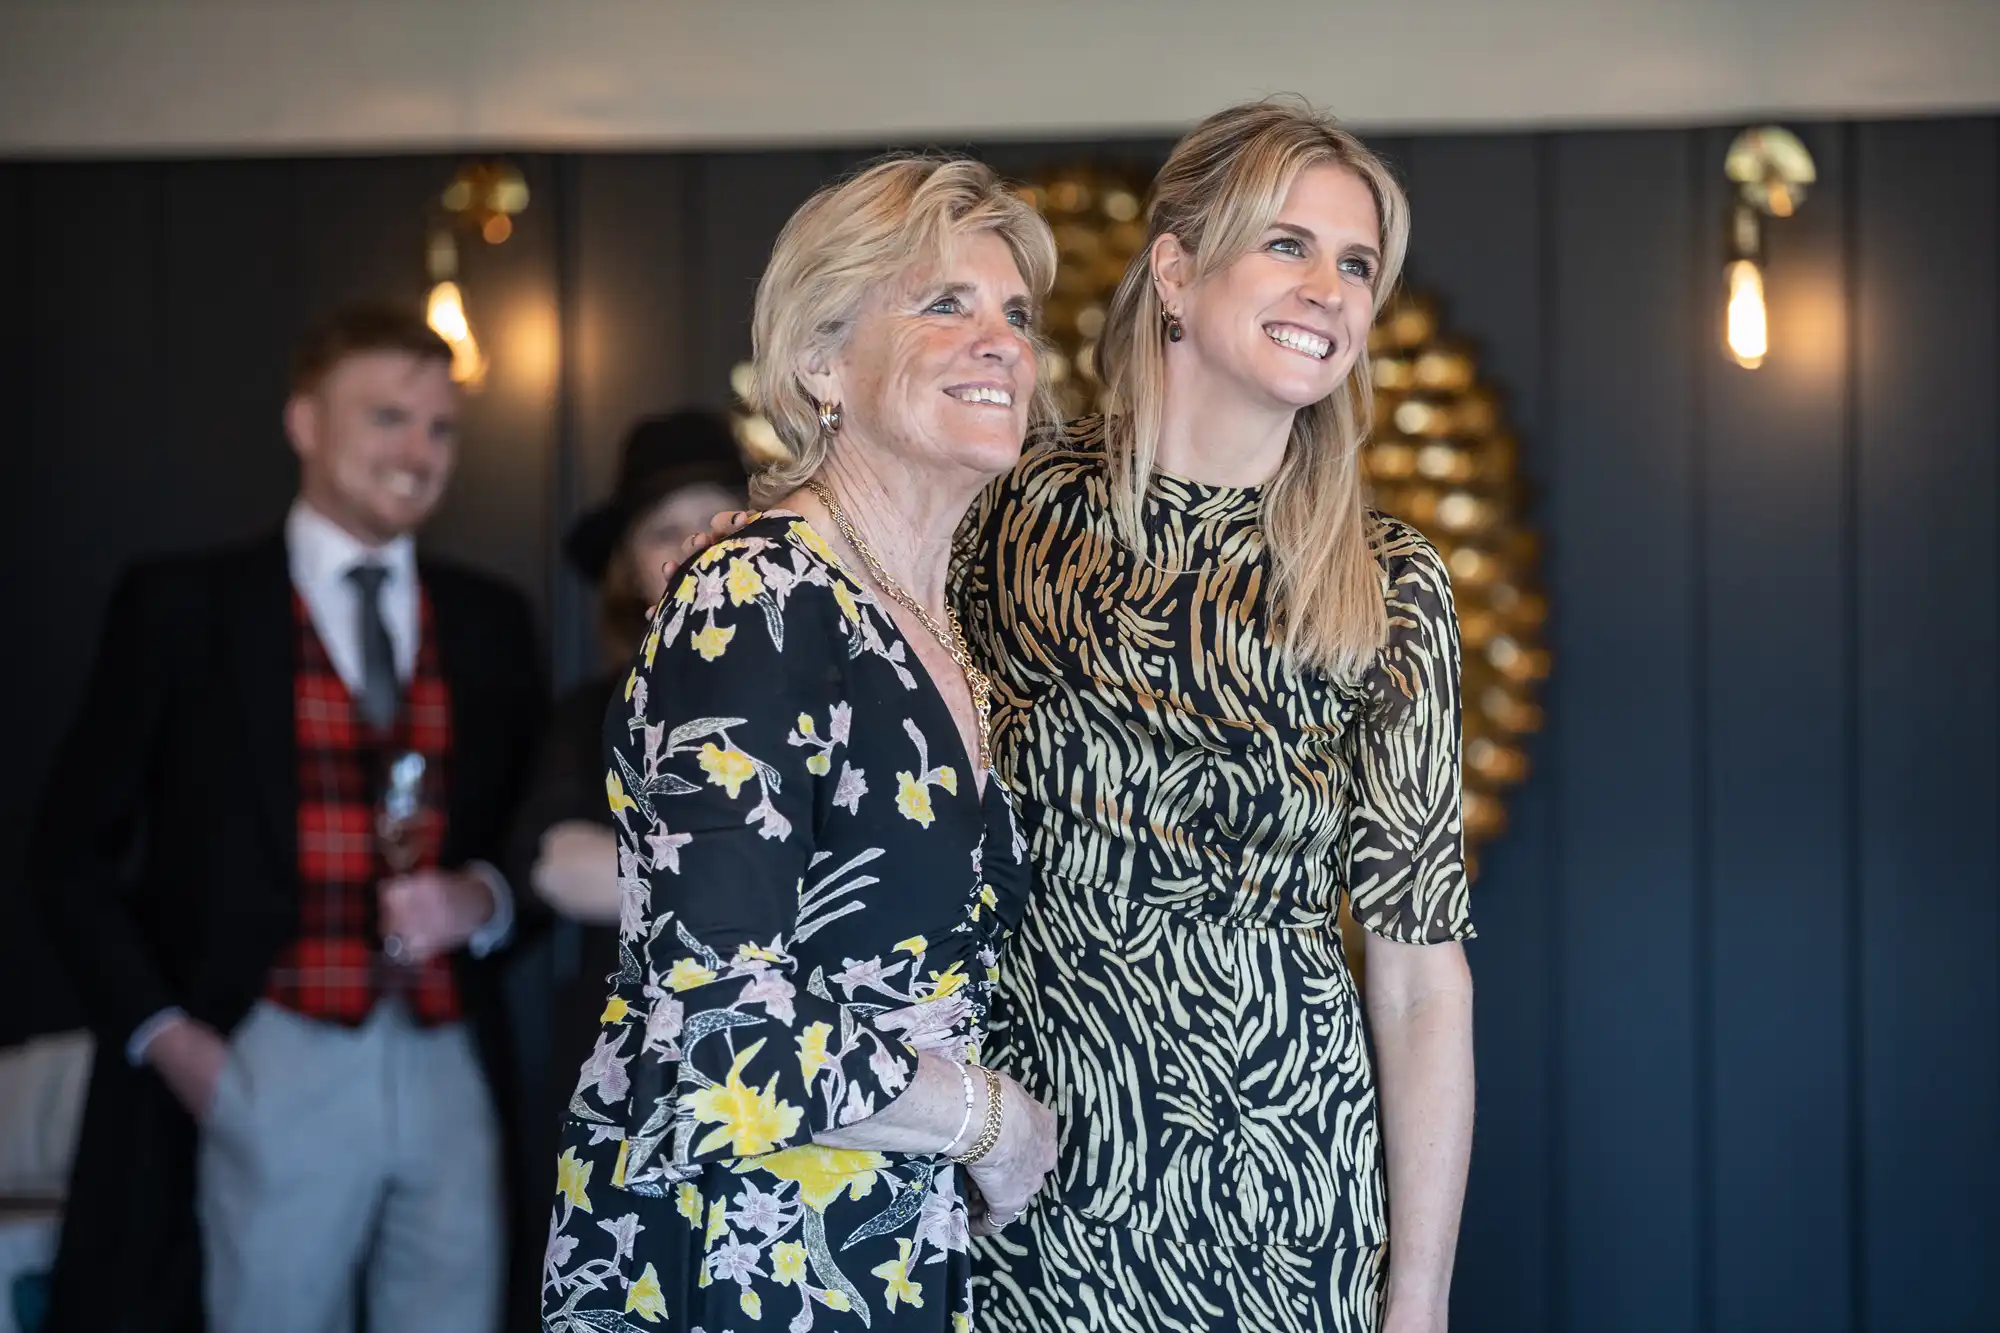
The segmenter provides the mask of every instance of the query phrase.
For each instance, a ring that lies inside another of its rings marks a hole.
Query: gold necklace
[[[804,484],[828,510],[844,538],[863,558],[877,583],[891,598],[915,616],[927,631],[944,647],[964,676],[977,715],[978,761],[982,771],[990,770],[990,680],[973,662],[958,618],[952,608],[945,609],[949,628],[939,624],[917,600],[890,576],[869,544],[860,536],[831,490],[817,479],[808,479]]]

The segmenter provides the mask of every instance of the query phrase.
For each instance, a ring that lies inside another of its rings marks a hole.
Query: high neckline
[[[1157,471],[1148,489],[1145,523],[1149,536],[1162,543],[1161,549],[1171,564],[1187,569],[1213,562],[1257,558],[1263,551],[1261,521],[1263,486],[1236,487],[1212,485]]]

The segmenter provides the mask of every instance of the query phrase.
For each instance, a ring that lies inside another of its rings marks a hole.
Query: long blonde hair
[[[1353,135],[1302,101],[1286,98],[1237,105],[1207,118],[1176,145],[1153,185],[1146,245],[1128,267],[1107,313],[1098,355],[1106,391],[1106,444],[1113,518],[1121,539],[1143,552],[1145,499],[1156,464],[1165,398],[1166,356],[1162,306],[1150,266],[1154,241],[1170,233],[1193,258],[1196,282],[1217,273],[1248,252],[1275,219],[1295,178],[1310,167],[1333,166],[1352,171],[1370,187],[1377,207],[1383,254],[1373,293],[1378,313],[1399,278],[1409,232],[1408,200],[1386,165]],[[1359,456],[1372,422],[1372,383],[1365,349],[1333,395],[1296,413],[1283,461],[1263,495],[1261,516],[1275,578],[1272,599],[1288,660],[1349,681],[1363,673],[1388,636],[1381,566],[1372,547]]]
[[[821,429],[819,408],[799,376],[799,363],[814,351],[831,352],[844,344],[867,297],[943,260],[956,238],[986,231],[1006,244],[1037,307],[1046,298],[1054,280],[1058,254],[1048,223],[987,166],[969,158],[939,155],[896,154],[878,161],[848,179],[822,188],[797,210],[781,232],[756,292],[752,322],[754,377],[751,398],[785,446],[788,455],[752,476],[751,501],[762,506],[792,491],[823,468],[835,438]],[[1052,420],[1055,409],[1042,355],[1037,357],[1037,382],[1029,413],[1031,422]]]

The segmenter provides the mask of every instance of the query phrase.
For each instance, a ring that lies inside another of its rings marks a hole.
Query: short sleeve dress
[[[872,1114],[904,1089],[921,1049],[979,1059],[997,955],[1026,895],[1025,848],[998,780],[980,789],[949,711],[890,617],[836,562],[818,533],[794,515],[769,514],[702,554],[665,601],[606,721],[606,799],[617,822],[623,903],[617,971],[567,1116],[541,1285],[544,1327],[554,1333],[629,1333],[633,1330],[959,1330],[970,1326],[968,1227],[960,1169],[940,1157],[828,1148],[813,1135]]]
[[[1061,1150],[1054,1182],[1021,1225],[980,1246],[981,1329],[1092,1328],[1314,1330],[1375,1328],[1385,1267],[1386,1212],[1374,1082],[1359,999],[1336,933],[1342,896],[1363,928],[1412,944],[1466,939],[1471,933],[1460,832],[1458,642],[1447,577],[1436,551],[1409,526],[1373,515],[1391,631],[1387,646],[1362,680],[1346,685],[1287,665],[1272,635],[1260,492],[1157,477],[1146,510],[1149,550],[1143,559],[1113,535],[1099,422],[1089,420],[1032,454],[989,493],[961,541],[960,615],[995,678],[995,762],[1017,798],[1036,878],[1026,917],[1003,958],[993,1057],[1056,1110]]]

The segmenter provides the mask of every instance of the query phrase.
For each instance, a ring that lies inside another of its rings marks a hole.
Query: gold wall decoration
[[[1462,637],[1464,714],[1463,796],[1466,855],[1475,875],[1479,850],[1506,828],[1505,794],[1528,776],[1526,738],[1541,727],[1540,686],[1551,666],[1544,636],[1549,606],[1538,582],[1539,542],[1527,519],[1517,448],[1495,391],[1480,379],[1472,349],[1444,332],[1435,303],[1421,295],[1402,295],[1380,317],[1368,343],[1376,395],[1374,433],[1365,448],[1364,466],[1376,506],[1417,526],[1437,547],[1450,570]],[[1020,194],[1048,217],[1061,259],[1042,325],[1055,347],[1047,367],[1065,417],[1096,411],[1101,387],[1094,357],[1110,300],[1129,262],[1145,244],[1142,178],[1097,167],[1072,167],[1021,185]],[[750,367],[740,364],[732,374],[738,435],[752,458],[783,455],[769,423],[743,407]]]

